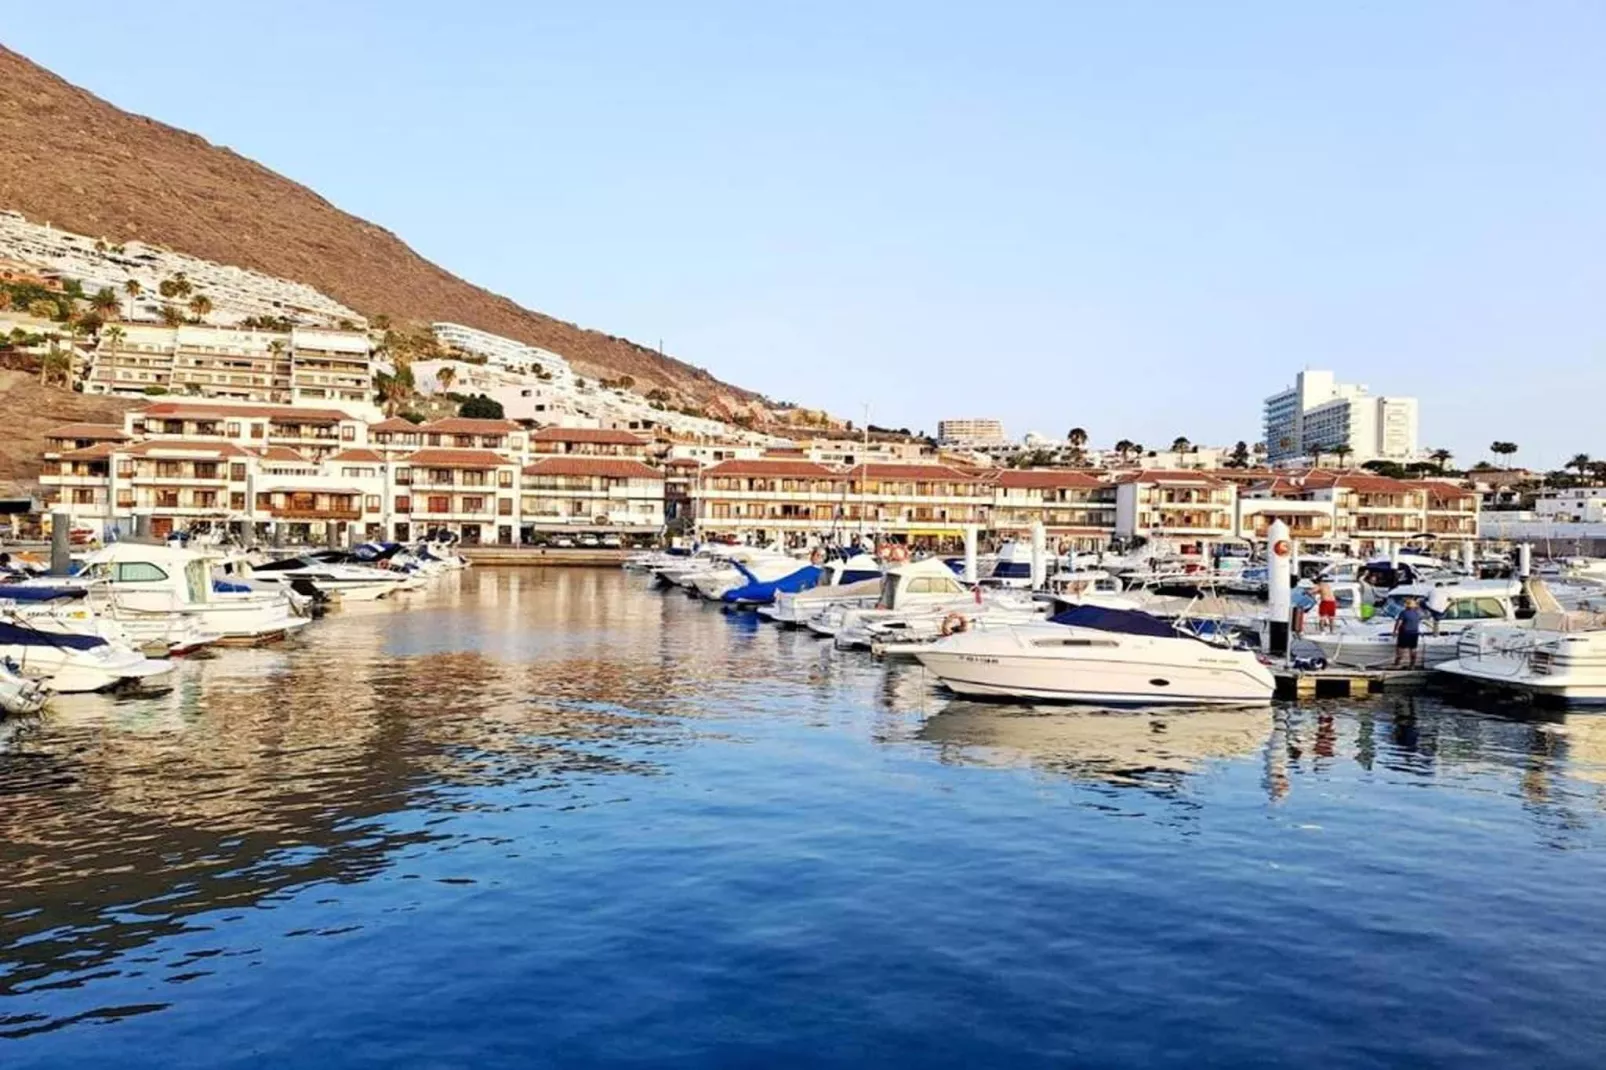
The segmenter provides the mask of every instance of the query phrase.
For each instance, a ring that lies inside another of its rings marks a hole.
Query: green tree
[[[1588,454],[1581,453],[1575,455],[1564,467],[1575,469],[1581,477],[1587,476],[1591,469],[1593,462],[1591,458]]]
[[[1332,451],[1340,468],[1345,467],[1345,463],[1347,459],[1353,452],[1351,447],[1346,443],[1339,443]]]
[[[1236,443],[1231,452],[1227,463],[1228,467],[1243,469],[1250,467],[1250,450],[1248,444],[1241,440]]]
[[[1497,440],[1490,444],[1490,452],[1505,459],[1506,467],[1510,469],[1510,458],[1517,453],[1519,448],[1515,442]]]
[[[1407,473],[1404,467],[1396,461],[1379,459],[1364,463],[1361,467],[1376,474],[1390,478],[1401,479],[1406,478]]]
[[[197,293],[189,300],[188,305],[196,323],[203,323],[206,316],[213,310],[213,304],[207,296]]]
[[[170,303],[164,303],[161,307],[160,313],[163,324],[168,327],[178,327],[184,323],[184,315],[178,307]]]
[[[458,415],[463,417],[485,419],[504,419],[504,408],[500,403],[483,394],[478,394],[467,399],[460,405]]]
[[[113,318],[120,310],[120,302],[115,292],[109,287],[101,287],[91,298],[90,302],[94,310],[104,319]]]
[[[59,319],[61,314],[59,304],[55,301],[43,298],[38,298],[29,302],[26,307],[28,315],[41,319]]]
[[[1431,451],[1428,455],[1429,459],[1437,465],[1438,474],[1442,475],[1445,474],[1447,465],[1453,455],[1450,450],[1443,448],[1438,448]]]
[[[456,371],[449,365],[445,365],[437,371],[435,377],[443,392],[447,393],[451,393],[451,388],[456,379]]]
[[[1189,452],[1192,447],[1190,440],[1184,436],[1179,436],[1173,440],[1171,447],[1171,451],[1179,454]]]

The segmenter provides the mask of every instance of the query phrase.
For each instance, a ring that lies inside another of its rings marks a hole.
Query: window
[[[478,496],[468,496],[463,498],[463,511],[471,513],[478,513],[484,511],[485,505],[484,506],[485,498]]]
[[[512,515],[513,507],[513,501],[509,498],[498,498],[497,512],[500,516],[508,516]]]
[[[237,422],[229,422],[225,425],[227,437],[238,438],[240,435],[240,424]]]
[[[168,578],[167,573],[157,566],[144,562],[118,562],[113,582],[121,583],[152,582],[162,581]]]
[[[431,513],[440,513],[442,514],[450,512],[450,500],[449,496],[430,496],[428,499],[428,506],[427,511]]]
[[[498,476],[498,486],[504,488],[513,486],[513,473],[509,470],[504,469],[499,471]]]
[[[398,468],[395,473],[395,480],[398,485],[406,485],[410,484],[410,469],[406,468]]]
[[[230,464],[230,474],[229,478],[231,482],[243,482],[246,477],[246,465],[242,462],[234,462]]]
[[[365,499],[365,510],[369,512],[377,512],[380,508],[380,497],[377,495],[368,495]]]
[[[215,462],[195,462],[193,466],[194,472],[194,478],[211,480],[217,478],[219,465]]]
[[[246,507],[246,497],[244,493],[237,492],[230,495],[230,509],[237,511],[243,511]]]
[[[411,503],[410,496],[406,495],[399,495],[394,500],[394,507],[397,512],[407,513],[411,511]]]
[[[264,437],[265,431],[264,424],[256,423],[251,426],[251,438],[260,439]]]
[[[355,429],[353,425],[346,424],[341,426],[340,436],[343,441],[353,441],[355,438]]]

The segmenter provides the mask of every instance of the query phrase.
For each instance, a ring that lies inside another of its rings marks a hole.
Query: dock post
[[[1518,546],[1518,573],[1520,578],[1524,580],[1531,578],[1532,572],[1532,546],[1528,543],[1523,543]]]
[[[1471,539],[1463,541],[1461,548],[1462,565],[1465,571],[1470,575],[1475,573],[1476,569],[1475,544]]]
[[[964,581],[973,584],[978,581],[978,565],[977,561],[978,537],[978,528],[976,524],[967,524],[964,529]]]
[[[67,512],[52,512],[51,535],[51,575],[64,576],[69,575],[71,564],[71,557],[70,553],[71,519]]]
[[[1267,563],[1268,603],[1268,654],[1287,657],[1289,651],[1289,636],[1291,616],[1291,589],[1292,547],[1288,525],[1280,519],[1276,519],[1268,526],[1267,535],[1268,548]]]
[[[1031,585],[1033,590],[1039,590],[1044,586],[1046,579],[1046,531],[1042,520],[1037,520],[1032,523],[1031,534]]]

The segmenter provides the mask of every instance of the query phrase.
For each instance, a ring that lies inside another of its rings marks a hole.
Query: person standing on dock
[[[1436,581],[1433,587],[1429,592],[1426,603],[1426,609],[1432,621],[1433,634],[1437,635],[1440,631],[1440,623],[1450,607],[1450,601],[1449,594],[1442,581]]]
[[[1417,598],[1406,598],[1402,609],[1397,617],[1394,632],[1396,640],[1396,651],[1392,668],[1400,668],[1402,657],[1408,653],[1409,657],[1408,667],[1413,670],[1417,668],[1421,625],[1424,614],[1418,607]]]

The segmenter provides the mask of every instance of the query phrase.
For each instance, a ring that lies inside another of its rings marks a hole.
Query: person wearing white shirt
[[[1448,592],[1441,581],[1435,583],[1428,595],[1426,602],[1426,607],[1431,618],[1434,634],[1439,634],[1441,622],[1450,606],[1450,600]]]

